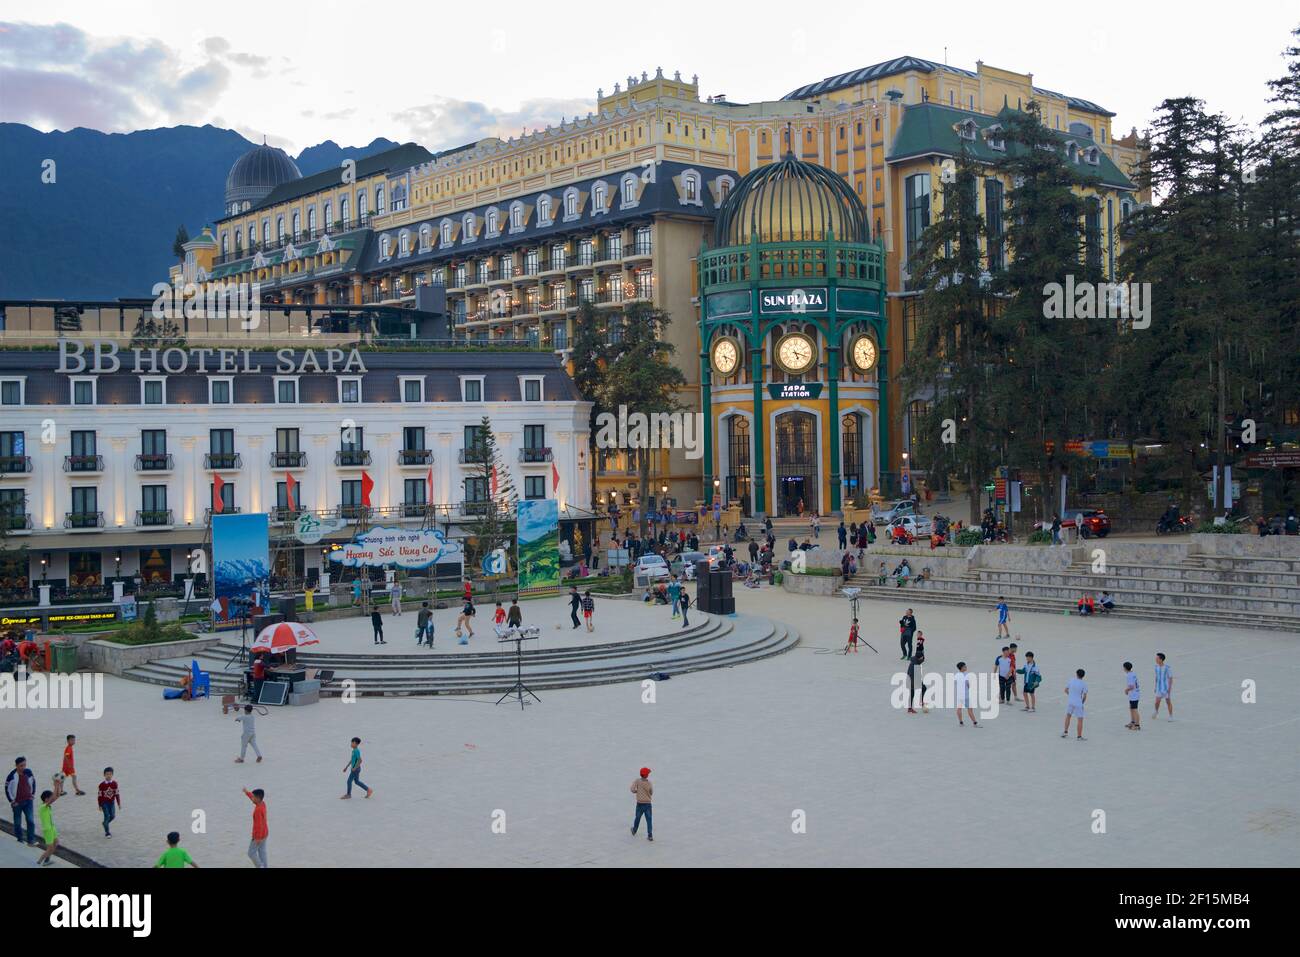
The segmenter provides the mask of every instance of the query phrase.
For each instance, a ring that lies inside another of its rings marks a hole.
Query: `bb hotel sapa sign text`
[[[228,374],[262,372],[263,368],[252,349],[186,347],[161,348],[131,348],[129,371],[138,374],[180,374],[186,372]],[[319,351],[310,349],[297,353],[292,347],[275,350],[275,372],[279,374],[330,373],[366,373],[367,369],[358,350],[327,349]],[[113,373],[123,369],[123,358],[119,358],[119,347],[111,340],[93,340],[88,343],[73,339],[60,339],[58,373],[77,374],[88,371],[96,373]]]
[[[798,288],[792,289],[761,290],[760,295],[760,311],[765,313],[776,312],[823,312],[827,310],[828,297],[826,288]]]

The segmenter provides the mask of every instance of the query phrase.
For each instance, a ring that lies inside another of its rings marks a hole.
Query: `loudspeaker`
[[[732,597],[733,577],[729,570],[721,576],[719,581],[714,583],[712,590],[719,598],[726,599]]]
[[[278,612],[282,621],[292,621],[296,620],[296,597],[291,596],[276,598]]]
[[[735,600],[732,596],[716,599],[717,607],[715,613],[719,614],[728,615],[735,614]]]
[[[284,615],[276,614],[256,615],[253,620],[253,625],[254,637],[258,634],[265,628],[278,623],[285,621]]]
[[[706,558],[695,562],[695,578],[697,582],[701,582],[706,581],[710,570],[710,565]]]
[[[698,610],[705,612],[709,611],[710,592],[709,585],[709,576],[706,574],[697,577],[697,583],[696,606]]]

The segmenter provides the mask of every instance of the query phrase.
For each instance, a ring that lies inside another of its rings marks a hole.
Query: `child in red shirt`
[[[116,812],[121,806],[119,787],[117,783],[113,778],[114,771],[112,767],[105,767],[104,772],[104,779],[99,783],[97,799],[98,805],[103,815],[103,827],[106,838],[111,838],[110,825],[116,816]]]
[[[494,616],[494,624],[499,625],[503,625],[506,619],[506,614],[501,601],[497,601]]]
[[[845,654],[849,653],[850,649],[854,653],[858,653],[858,646],[859,630],[858,619],[854,618],[849,631],[848,642],[846,645]]]
[[[70,734],[66,738],[67,744],[63,753],[62,773],[66,779],[71,779],[75,794],[80,796],[86,793],[79,788],[76,777],[74,754],[75,736]],[[63,793],[61,784],[57,789],[56,793]]]

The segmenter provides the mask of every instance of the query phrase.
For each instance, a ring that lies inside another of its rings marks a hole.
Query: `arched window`
[[[368,194],[363,190],[359,190],[357,194],[357,208],[359,220],[364,223],[369,217],[368,205]]]
[[[399,255],[404,256],[409,255],[410,251],[410,233],[404,230],[399,235]]]
[[[380,239],[380,259],[386,259],[391,257],[391,241],[389,235],[383,235]]]
[[[316,208],[313,206],[308,208],[308,232],[314,235],[317,228]]]
[[[276,230],[277,242],[283,243],[285,236],[284,218],[282,215],[277,217],[276,224]]]
[[[464,215],[462,225],[462,242],[471,242],[475,238],[476,226],[475,217],[473,213],[468,213]]]
[[[445,246],[451,244],[453,240],[453,233],[454,225],[450,220],[445,219],[440,223],[441,244]]]
[[[486,230],[488,234],[493,235],[499,232],[499,212],[494,206],[486,212]]]
[[[540,224],[545,225],[550,223],[553,215],[552,210],[552,202],[549,196],[544,195],[538,198],[538,215]]]
[[[340,218],[345,228],[350,224],[350,204],[349,197],[345,196],[340,199]]]
[[[264,247],[269,247],[271,244],[271,228],[269,220],[264,220],[262,224],[263,244]]]
[[[327,232],[331,230],[333,225],[333,205],[331,201],[326,201],[323,207],[324,227]]]
[[[734,184],[734,180],[729,176],[724,175],[719,178],[717,183],[718,189],[718,205],[725,203]]]
[[[432,231],[430,225],[426,224],[421,226],[419,236],[419,246],[421,251],[429,250],[431,243],[431,237]]]
[[[295,211],[292,215],[292,235],[295,240],[299,237],[301,229],[300,216],[299,212]]]
[[[607,193],[607,186],[603,182],[599,182],[593,186],[592,195],[593,212],[602,212],[606,209]]]
[[[626,208],[637,204],[637,175],[630,173],[623,175],[620,188],[621,196],[621,207]]]
[[[571,188],[564,193],[564,214],[566,219],[574,218],[578,216],[578,193],[576,189]]]
[[[224,257],[228,252],[229,242],[229,234],[223,231],[221,234],[221,253]]]
[[[524,229],[524,211],[522,202],[515,201],[510,208],[510,227],[511,231],[518,231]]]
[[[375,187],[375,205],[376,213],[382,215],[386,210],[384,187],[381,183]]]
[[[256,248],[256,236],[254,227],[250,225],[247,230],[248,245],[250,250]]]
[[[685,203],[698,204],[701,202],[700,195],[700,187],[699,174],[693,170],[689,170],[683,174],[682,183]]]

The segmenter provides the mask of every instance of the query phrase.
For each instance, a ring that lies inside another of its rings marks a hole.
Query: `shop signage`
[[[803,313],[808,312],[821,313],[827,311],[828,296],[826,287],[814,288],[776,289],[760,291],[760,313]]]
[[[768,388],[771,399],[819,399],[824,384],[817,382],[809,383],[797,382],[779,384],[769,384]]]

